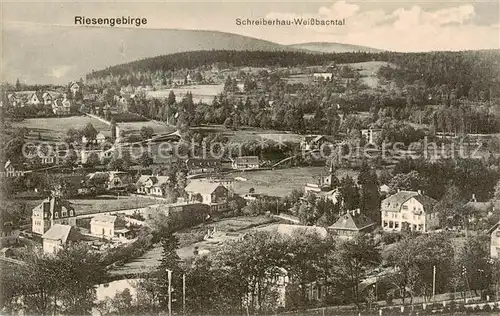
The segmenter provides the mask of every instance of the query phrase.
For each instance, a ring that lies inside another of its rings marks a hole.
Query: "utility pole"
[[[432,299],[434,302],[435,298],[435,296],[436,286],[435,288],[436,282],[436,267],[434,264],[433,269],[433,292]]]
[[[172,271],[168,269],[166,269],[168,277],[168,315],[171,316],[172,316],[172,305],[171,307],[172,299],[172,291],[171,287]]]
[[[186,276],[187,275],[183,274],[183,314],[186,314]]]

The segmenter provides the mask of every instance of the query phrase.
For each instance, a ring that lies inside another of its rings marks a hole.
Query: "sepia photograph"
[[[17,316],[231,315],[334,316],[500,315],[500,0],[273,0],[29,1],[0,0],[0,315]]]

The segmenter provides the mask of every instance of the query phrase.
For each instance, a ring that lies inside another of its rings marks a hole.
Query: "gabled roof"
[[[317,233],[321,238],[326,238],[328,234],[327,230],[324,227],[316,226],[294,225],[288,224],[273,224],[275,225],[270,225],[262,228],[258,228],[258,230],[273,232],[276,232],[282,235],[291,236],[296,232],[311,233]]]
[[[43,239],[54,240],[60,240],[63,244],[69,241],[76,241],[81,239],[81,235],[75,227],[69,225],[55,224],[42,236]]]
[[[52,196],[54,197],[49,197],[42,201],[40,204],[33,208],[33,212],[35,210],[40,210],[44,212],[49,212],[49,217],[51,218],[53,217],[55,212],[58,211],[62,210],[62,208],[66,208],[68,210],[74,210],[74,209],[68,201],[64,200],[57,196]]]
[[[498,222],[498,223],[493,226],[493,227],[488,230],[488,234],[492,234],[499,226],[500,228],[500,222]]]
[[[361,231],[361,230],[374,225],[375,223],[369,219],[369,218],[362,214],[354,214],[354,215],[349,212],[341,216],[335,223],[328,227],[329,229],[340,230]]]
[[[309,143],[313,143],[317,142],[322,139],[325,139],[326,141],[326,137],[322,135],[307,135],[309,136],[305,136],[305,142]]]
[[[225,188],[221,183],[217,183],[204,181],[200,180],[193,180],[186,186],[185,190],[186,192],[190,192],[204,194],[211,194],[220,186]]]
[[[115,222],[117,218],[117,216],[101,214],[92,217],[90,224],[92,225],[98,223],[103,224],[110,224],[114,225]]]
[[[437,202],[436,200],[428,196],[420,194],[413,196],[417,201],[421,203],[424,208],[424,209],[429,211],[433,209],[432,208]]]

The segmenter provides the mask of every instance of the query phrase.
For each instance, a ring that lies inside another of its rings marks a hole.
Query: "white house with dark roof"
[[[43,241],[43,249],[44,253],[50,254],[54,254],[65,246],[73,242],[80,241],[81,237],[76,227],[68,225],[54,224],[48,231],[44,233],[42,237]]]
[[[204,204],[210,205],[211,211],[218,211],[223,210],[227,208],[227,204],[229,193],[229,191],[223,184],[215,182],[207,181],[198,181],[191,181],[185,188],[185,190],[188,195],[189,200],[194,201],[198,201]]]
[[[416,231],[425,232],[439,227],[439,218],[437,213],[433,212],[433,206],[438,202],[430,197],[422,194],[420,191],[400,191],[383,200],[381,204],[381,220],[383,231],[400,231],[403,229],[403,225],[408,225],[409,230]]]
[[[142,194],[154,196],[163,196],[165,192],[164,191],[164,186],[169,183],[170,179],[169,176],[149,175],[141,175],[136,183],[137,193]]]
[[[65,225],[76,226],[76,222],[75,211],[69,202],[58,197],[49,197],[32,209],[32,232],[39,235],[43,235],[47,231],[56,224],[61,224]]]

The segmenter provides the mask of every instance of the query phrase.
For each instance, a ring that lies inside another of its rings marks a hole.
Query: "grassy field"
[[[365,84],[371,88],[375,88],[380,85],[379,80],[377,77],[377,73],[380,67],[385,66],[390,64],[386,62],[376,61],[371,61],[369,62],[354,63],[346,64],[340,64],[338,66],[347,65],[357,70],[361,76],[361,81]]]
[[[139,208],[145,207],[151,205],[159,203],[152,199],[137,197],[123,196],[118,199],[114,196],[101,196],[93,199],[71,199],[69,200],[74,208],[77,216],[87,214],[101,212]],[[41,203],[43,200],[30,200],[26,202],[27,207],[32,208]]]
[[[176,88],[168,88],[160,90],[152,91],[147,91],[147,96],[158,98],[167,98],[171,90],[176,96],[177,102],[180,102],[187,92],[191,92],[193,96],[193,101],[197,104],[200,100],[204,103],[211,104],[215,96],[223,92],[224,85],[220,84],[216,85],[198,85],[184,86]]]
[[[248,181],[234,181],[234,191],[239,194],[244,194],[248,193],[250,188],[254,188],[257,193],[261,193],[281,197],[289,195],[293,189],[297,189],[302,190],[306,183],[316,183],[315,177],[328,174],[327,168],[323,167],[303,167],[299,168],[281,169],[250,172],[241,172],[232,174],[233,177],[240,177],[245,179]],[[340,178],[348,174],[356,178],[357,172],[352,170],[338,170],[336,175]]]
[[[29,130],[31,137],[37,138],[39,134],[43,140],[63,140],[67,132],[70,128],[81,129],[85,127],[88,123],[92,123],[96,130],[101,131],[105,134],[110,134],[110,127],[106,124],[96,119],[86,116],[70,116],[72,117],[50,118],[35,118],[25,119],[19,122],[12,122],[12,127],[21,128],[23,127]]]
[[[252,127],[243,127],[236,131],[229,129],[222,125],[205,125],[201,126],[192,128],[193,132],[198,132],[203,134],[214,133],[220,133],[225,136],[229,138],[233,142],[241,142],[255,140],[259,141],[263,139],[276,141],[277,142],[285,142],[300,143],[304,136],[290,132],[268,130]]]

